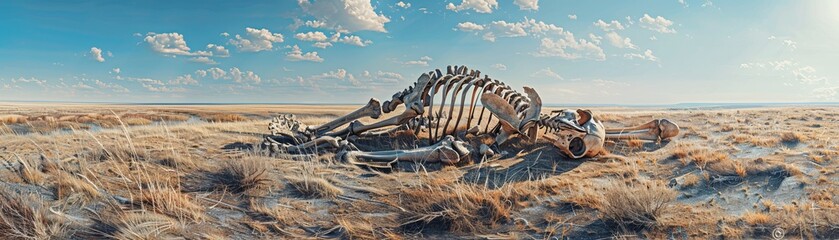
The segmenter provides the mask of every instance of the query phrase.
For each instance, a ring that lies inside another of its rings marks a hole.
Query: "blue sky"
[[[421,73],[451,65],[466,65],[518,88],[525,85],[535,87],[545,102],[552,104],[663,104],[694,102],[804,102],[837,100],[839,64],[839,1],[717,1],[713,0],[609,1],[481,0],[420,1],[416,0],[388,1],[353,0],[219,1],[9,1],[0,3],[0,101],[147,102],[278,103],[363,103],[372,96],[384,100],[411,84]]]

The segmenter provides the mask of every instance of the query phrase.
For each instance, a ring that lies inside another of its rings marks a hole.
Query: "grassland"
[[[682,126],[682,134],[670,142],[658,144],[634,140],[606,144],[611,155],[585,160],[567,160],[548,144],[543,142],[506,157],[455,166],[405,164],[392,172],[380,172],[337,161],[331,153],[300,158],[270,157],[254,149],[267,131],[268,118],[279,113],[295,113],[306,123],[319,124],[352,110],[357,106],[281,106],[277,105],[191,106],[95,105],[79,104],[15,104],[0,105],[0,239],[171,239],[336,238],[354,239],[473,238],[495,239],[604,238],[771,238],[774,231],[782,231],[787,238],[839,238],[839,147],[839,108],[828,107],[689,110],[613,108],[593,108],[607,126],[637,125],[655,118],[670,118]]]

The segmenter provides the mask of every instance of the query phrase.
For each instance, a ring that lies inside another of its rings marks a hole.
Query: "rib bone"
[[[465,146],[464,142],[456,140],[452,136],[448,135],[436,144],[429,146],[414,149],[402,150],[378,151],[374,152],[354,151],[345,151],[338,154],[342,159],[351,163],[368,162],[366,161],[379,162],[408,161],[415,162],[440,162],[448,164],[453,164],[458,162],[465,157],[469,156],[470,152]]]
[[[665,140],[677,136],[680,130],[678,126],[673,122],[667,119],[657,119],[635,127],[619,128],[606,129],[606,139],[637,139],[651,141],[656,141]]]
[[[316,128],[315,131],[318,135],[328,132],[336,128],[345,124],[364,117],[370,117],[374,119],[378,119],[381,116],[382,112],[381,106],[378,99],[372,97],[365,106],[358,109],[344,116],[338,118],[330,122],[324,124]]]

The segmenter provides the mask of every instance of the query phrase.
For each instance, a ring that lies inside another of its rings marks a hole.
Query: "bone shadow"
[[[607,142],[604,146],[610,153],[622,155],[627,155],[631,153],[642,152],[653,152],[665,147],[670,144],[671,140],[664,140],[659,143],[652,141],[645,141],[640,147],[636,147],[630,146],[628,141],[619,140],[614,142]]]
[[[496,160],[482,163],[477,162],[463,169],[468,171],[461,177],[461,181],[466,182],[483,185],[489,188],[498,188],[508,183],[537,180],[547,178],[551,176],[558,175],[574,169],[586,161],[588,159],[571,159],[562,154],[559,150],[550,143],[541,142],[527,147],[519,147],[515,146],[505,147],[502,146],[502,151],[509,151],[506,155]]]

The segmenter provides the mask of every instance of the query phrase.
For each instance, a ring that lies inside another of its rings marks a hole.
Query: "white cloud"
[[[120,68],[114,68],[113,67],[112,72],[116,74],[120,74],[121,70]]]
[[[237,47],[239,51],[246,52],[256,52],[269,50],[273,50],[273,43],[282,43],[284,39],[283,35],[279,33],[273,33],[266,29],[257,29],[248,27],[246,30],[246,36],[235,35],[234,39],[230,39],[229,43]]]
[[[210,76],[214,79],[219,79],[224,78],[227,76],[227,72],[219,68],[210,68],[206,70],[198,70],[196,71],[196,75],[203,78],[209,75]]]
[[[549,78],[557,80],[561,80],[563,79],[559,74],[555,72],[549,67],[540,70],[532,74],[531,77],[538,78]]]
[[[261,78],[258,75],[251,71],[242,71],[238,69],[240,68],[234,67],[230,69],[229,74],[229,78],[233,80],[237,83],[251,83],[258,84],[261,82]]]
[[[225,37],[229,37],[230,35],[230,34],[226,32],[223,32],[219,35]]]
[[[32,83],[38,85],[42,87],[46,87],[46,85],[47,81],[45,80],[38,79],[33,77],[28,78],[20,77],[16,79],[12,78],[10,82],[14,84],[12,85],[16,85],[16,83]]]
[[[92,47],[90,50],[90,53],[94,60],[98,62],[104,62],[105,60],[103,56],[102,55],[102,50],[96,47]]]
[[[792,72],[796,79],[800,82],[806,84],[813,84],[821,82],[825,82],[827,81],[826,77],[820,76],[815,75],[816,69],[811,66],[804,66],[793,70]]]
[[[130,90],[121,85],[115,83],[111,83],[103,82],[97,79],[94,83],[101,89],[109,89],[117,93],[126,93],[130,92]]]
[[[287,53],[286,58],[287,60],[292,61],[303,61],[322,62],[324,61],[318,54],[317,52],[308,52],[304,53],[297,45],[294,45],[291,51]]]
[[[606,38],[611,44],[612,45],[618,48],[623,48],[636,49],[637,47],[632,43],[630,38],[624,38],[615,32],[609,32],[607,33],[606,34]]]
[[[400,74],[392,72],[388,72],[378,71],[376,75],[376,79],[391,82],[397,82],[402,80],[405,78]]]
[[[362,40],[360,37],[351,35],[341,37],[340,33],[337,33],[330,38],[334,42],[338,42],[346,44],[364,47],[369,45],[373,42],[369,40]]]
[[[187,74],[176,77],[175,79],[169,81],[170,84],[181,85],[196,85],[198,84],[198,80],[194,79],[191,74]]]
[[[402,8],[405,8],[406,9],[411,7],[411,4],[410,3],[406,3],[402,1],[400,1],[395,5]]]
[[[304,24],[309,27],[314,28],[321,28],[325,26],[325,23],[320,21],[315,20],[313,21],[309,20],[311,21],[306,21]]]
[[[488,32],[483,35],[483,39],[493,42],[496,40],[496,37],[520,37],[528,35],[524,28],[529,26],[527,22],[514,22],[508,23],[502,20],[503,21],[494,21],[488,26],[487,30]]]
[[[316,20],[322,23],[320,27],[326,27],[337,30],[342,31],[352,32],[368,30],[370,31],[387,32],[384,26],[384,24],[390,21],[386,16],[377,14],[371,4],[371,0],[298,0],[300,7],[306,12],[316,18]]]
[[[175,32],[171,33],[161,33],[159,34],[151,32],[146,35],[144,40],[151,48],[153,51],[164,54],[193,56],[211,56],[213,53],[201,51],[193,53],[189,47],[188,47],[183,35]]]
[[[659,61],[657,57],[653,55],[652,51],[650,49],[646,49],[643,54],[635,53],[630,53],[624,54],[624,57],[631,60],[634,59],[638,59],[647,60],[655,62]]]
[[[577,20],[577,15],[575,14],[571,14],[567,16],[569,17],[568,18],[571,20]]]
[[[491,67],[495,69],[503,71],[507,70],[507,66],[503,64],[497,63],[498,64],[493,64]]]
[[[671,28],[674,23],[670,20],[666,19],[662,16],[658,16],[654,18],[649,15],[645,13],[644,16],[639,19],[639,23],[641,27],[654,31],[662,33],[676,33],[675,29]]]
[[[190,61],[198,63],[208,64],[213,65],[218,63],[214,61],[214,60],[207,57],[206,57],[200,56],[202,57],[193,57],[189,59]]]
[[[333,46],[334,45],[330,42],[316,42],[312,44],[312,46],[323,49]]]
[[[792,50],[796,50],[797,48],[797,42],[796,42],[792,40],[783,40],[783,43]]]
[[[424,56],[419,59],[420,60],[414,60],[408,61],[401,63],[404,65],[426,66],[430,65],[427,63],[433,60],[431,57],[427,56]]]
[[[600,28],[604,31],[608,31],[621,30],[625,29],[623,25],[619,22],[615,20],[613,20],[609,23],[604,22],[603,20],[599,19],[598,21],[594,23],[594,25]]]
[[[451,10],[457,12],[464,10],[472,9],[476,12],[481,13],[492,13],[494,7],[496,9],[498,8],[498,4],[497,0],[464,0],[458,5],[454,5],[453,3],[449,3],[446,7],[446,9]]]
[[[514,3],[515,5],[519,6],[519,9],[522,10],[537,10],[539,9],[538,2],[540,0],[515,0]]]
[[[467,32],[482,31],[485,29],[483,25],[479,25],[472,22],[463,22],[457,24],[457,29],[461,31]]]
[[[212,56],[219,57],[228,57],[231,55],[230,54],[229,50],[224,47],[224,46],[212,44],[207,44],[207,48],[210,52]]]
[[[653,41],[657,40],[657,37],[655,36],[651,36],[649,39]]]
[[[599,45],[601,42],[603,37],[598,36],[592,33],[589,33],[589,37],[592,42]]]
[[[839,91],[839,87],[825,87],[821,88],[817,88],[812,90],[813,96],[818,99],[829,100],[835,99],[836,96]]]
[[[320,42],[327,41],[327,37],[323,32],[315,31],[316,32],[299,33],[295,34],[295,38],[302,41],[315,41]]]
[[[95,90],[95,88],[80,81],[78,83],[71,86],[72,87],[77,89],[86,90]]]

